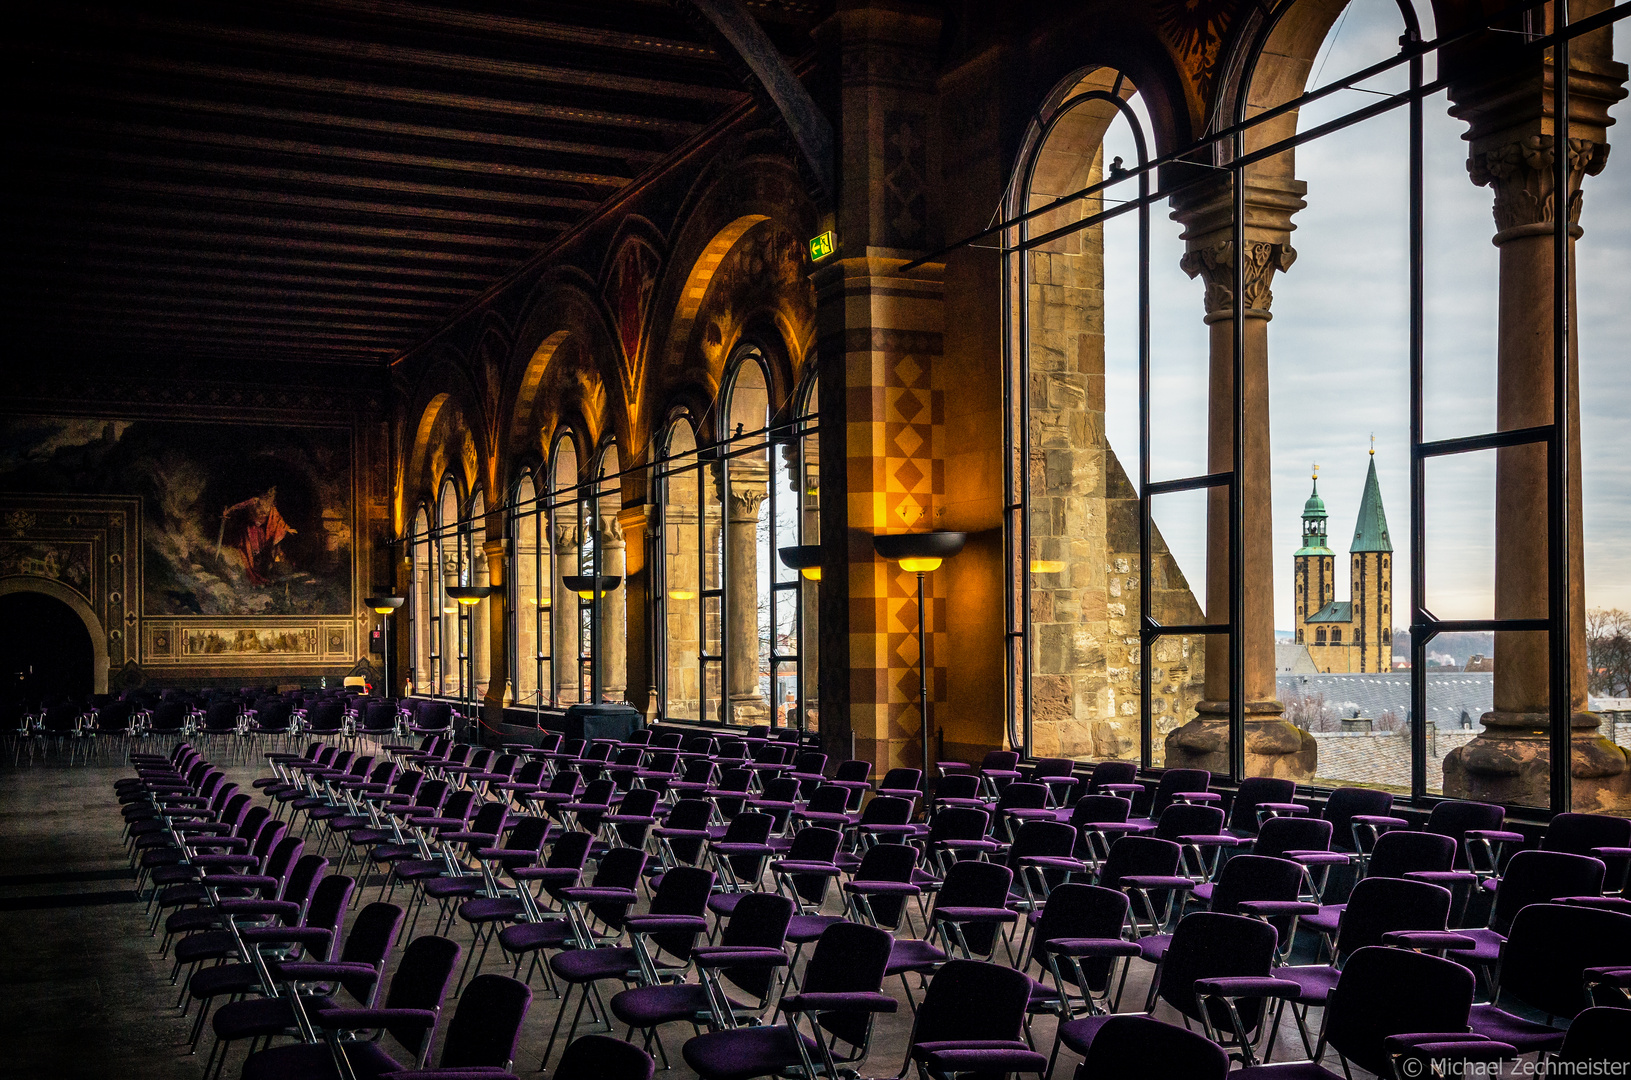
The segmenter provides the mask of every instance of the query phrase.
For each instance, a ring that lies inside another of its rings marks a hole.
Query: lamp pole
[[[390,618],[393,612],[403,605],[405,597],[385,594],[365,598],[364,603],[381,616],[383,685],[384,691],[383,696],[390,697],[393,685],[391,679],[391,659],[389,635]]]
[[[473,680],[474,665],[473,648],[473,635],[469,633],[469,621],[473,606],[493,593],[492,586],[453,586],[446,589],[447,595],[458,603],[460,609],[458,614],[460,633],[459,642],[461,673],[461,695],[470,713],[474,713]]]
[[[926,637],[925,630],[925,571],[920,569],[916,572],[917,586],[917,611],[919,654],[920,692],[920,720],[922,736],[923,789],[926,801],[930,798],[929,780],[931,768],[930,762],[931,754],[930,746],[932,735],[928,694]]]

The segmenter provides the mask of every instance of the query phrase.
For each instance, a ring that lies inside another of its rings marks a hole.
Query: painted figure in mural
[[[275,484],[262,495],[251,497],[223,509],[218,554],[230,528],[233,535],[232,544],[242,555],[247,576],[252,585],[261,586],[268,584],[270,572],[274,564],[283,560],[282,541],[286,536],[297,534],[297,530],[287,524],[275,505],[277,490]]]

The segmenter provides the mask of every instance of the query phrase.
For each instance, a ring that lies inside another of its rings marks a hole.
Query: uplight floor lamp
[[[473,694],[474,654],[474,636],[470,621],[474,606],[494,592],[492,586],[448,586],[445,591],[447,596],[459,603],[462,632],[460,643],[461,681],[461,698],[465,701],[468,710],[467,719],[474,719],[479,728],[481,721],[475,707]]]
[[[925,630],[925,575],[937,569],[945,559],[955,556],[963,549],[968,534],[962,532],[937,531],[933,532],[874,535],[875,552],[884,559],[898,563],[902,569],[916,573],[920,688],[920,713],[922,748],[922,783],[926,809],[929,801],[931,761],[932,724],[927,675],[928,661]]]
[[[566,588],[576,593],[581,599],[594,601],[591,607],[590,676],[591,704],[601,705],[603,696],[601,658],[601,639],[605,631],[603,614],[600,601],[619,587],[622,582],[621,575],[563,575],[561,581]]]
[[[819,583],[821,576],[822,548],[817,544],[806,544],[778,548],[778,554],[781,561],[788,569],[797,570],[804,579]],[[806,646],[802,636],[804,625],[801,608],[799,631],[799,683],[800,691],[797,711],[796,724],[801,741],[805,735],[806,719],[804,704],[808,689],[804,684],[803,658]]]
[[[381,615],[381,633],[383,678],[382,697],[392,697],[393,685],[391,679],[391,659],[389,635],[390,616],[403,605],[405,597],[390,595],[366,597],[364,603],[375,612]]]

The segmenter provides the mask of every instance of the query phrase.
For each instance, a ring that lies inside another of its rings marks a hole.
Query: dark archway
[[[89,631],[80,615],[64,602],[40,592],[24,591],[0,595],[0,673],[5,681],[5,700],[34,700],[62,694],[82,699],[93,692],[95,652]]]

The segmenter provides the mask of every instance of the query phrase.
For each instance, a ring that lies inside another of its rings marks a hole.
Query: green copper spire
[[[1374,463],[1374,448],[1372,448],[1370,463],[1350,553],[1375,552],[1391,553],[1393,549],[1390,538]]]
[[[1316,464],[1313,469],[1313,490],[1303,509],[1303,546],[1294,553],[1294,557],[1311,556],[1334,555],[1326,543],[1328,514],[1324,503],[1317,490],[1317,478],[1318,468]]]

